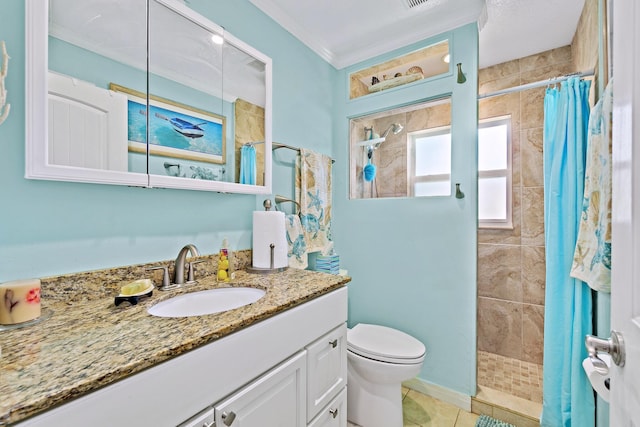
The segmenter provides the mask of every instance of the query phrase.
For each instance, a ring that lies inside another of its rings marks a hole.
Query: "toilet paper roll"
[[[278,211],[255,211],[253,214],[253,257],[252,266],[258,268],[271,268],[271,250],[270,245],[274,244],[274,268],[280,268],[288,266],[286,233],[285,222],[285,213]]]
[[[604,375],[597,372],[592,362],[589,358],[583,359],[582,365],[593,388],[597,393],[605,402],[609,403],[610,390],[606,386],[604,381],[611,376],[608,374]],[[605,354],[598,354],[598,357],[606,363],[609,368],[611,367],[611,359],[609,355]]]

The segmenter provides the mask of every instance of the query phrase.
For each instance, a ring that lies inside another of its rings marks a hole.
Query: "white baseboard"
[[[421,393],[432,397],[441,401],[449,403],[458,407],[468,412],[471,412],[471,396],[466,395],[441,386],[436,385],[417,378],[413,379],[409,380],[402,383],[403,386]]]

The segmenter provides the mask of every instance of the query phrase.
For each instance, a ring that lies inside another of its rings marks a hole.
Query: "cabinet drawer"
[[[317,340],[307,347],[307,421],[311,420],[345,387],[347,379],[346,322]]]
[[[347,427],[347,394],[346,389],[343,389],[334,400],[330,402],[328,406],[321,410],[319,415],[307,426],[310,427]]]

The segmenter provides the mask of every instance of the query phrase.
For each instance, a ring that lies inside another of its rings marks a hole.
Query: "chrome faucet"
[[[174,280],[172,285],[180,285],[184,284],[184,279],[185,261],[189,252],[193,256],[200,256],[199,252],[196,246],[192,244],[188,244],[183,247],[180,251],[175,261],[174,270]]]

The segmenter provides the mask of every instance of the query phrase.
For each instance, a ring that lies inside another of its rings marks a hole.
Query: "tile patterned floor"
[[[468,412],[415,391],[403,387],[403,405],[404,427],[474,427],[480,414],[485,414],[521,427],[539,426],[539,417],[542,399],[542,366],[490,353],[478,351],[478,374],[477,379],[479,390],[477,397],[473,399],[472,406],[477,414]],[[348,427],[359,427],[353,424],[348,423]]]
[[[415,391],[403,388],[403,409],[404,427],[474,427],[479,416],[462,410],[455,406],[435,399]],[[348,423],[348,427],[359,427],[351,423]]]
[[[496,354],[478,351],[478,363],[477,382],[479,386],[484,386],[510,394],[533,402],[542,403],[542,365],[522,361],[502,356]]]

